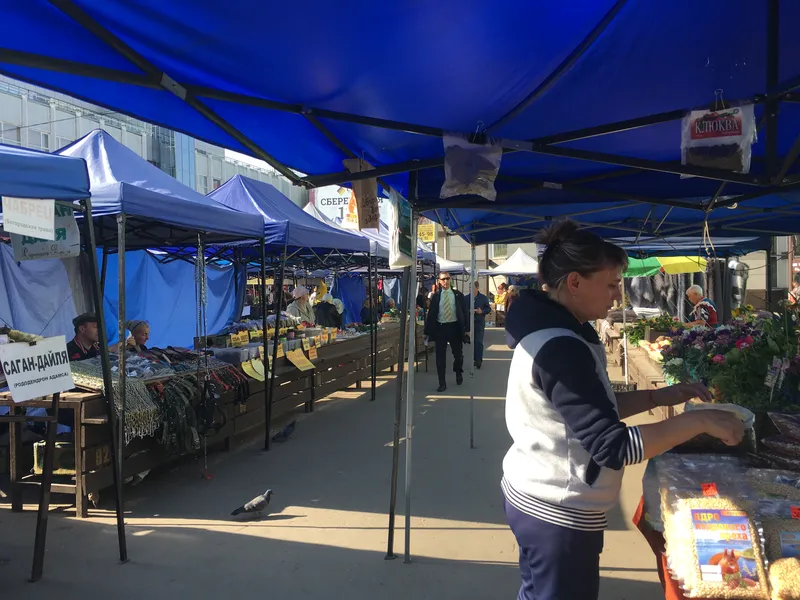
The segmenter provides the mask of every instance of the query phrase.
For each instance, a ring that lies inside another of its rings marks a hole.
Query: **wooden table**
[[[84,487],[84,478],[78,475],[84,473],[84,450],[86,446],[85,440],[90,433],[100,428],[108,430],[105,401],[101,393],[95,392],[65,392],[60,395],[59,410],[72,410],[76,475],[73,483],[53,483],[51,488],[54,493],[75,494],[77,516],[84,519],[88,514],[88,504],[87,493]],[[21,513],[23,504],[22,499],[22,487],[28,485],[40,486],[39,476],[22,474],[21,436],[23,423],[18,421],[9,424],[9,450],[10,494],[12,511]],[[0,406],[8,406],[12,416],[18,409],[37,408],[52,409],[52,398],[43,398],[15,404],[7,391],[0,394]]]

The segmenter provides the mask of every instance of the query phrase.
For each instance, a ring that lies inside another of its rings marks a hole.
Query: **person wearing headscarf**
[[[330,294],[326,293],[319,299],[318,303],[314,306],[314,310],[316,318],[316,324],[321,327],[330,327],[341,328],[341,316],[336,307]]]
[[[311,294],[310,299],[312,306],[315,306],[319,303],[324,301],[323,298],[328,292],[327,286],[324,281],[320,281],[316,288],[315,292]]]
[[[126,350],[136,352],[146,352],[148,349],[145,343],[149,341],[150,325],[148,321],[144,320],[130,320],[126,322],[126,329],[130,332],[130,336],[126,339]]]
[[[298,286],[293,289],[292,296],[295,300],[287,306],[286,312],[290,315],[297,318],[310,325],[316,325],[316,317],[310,302],[308,289],[303,286]]]

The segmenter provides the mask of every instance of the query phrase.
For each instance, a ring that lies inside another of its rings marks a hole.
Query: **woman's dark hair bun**
[[[542,232],[537,241],[547,246],[539,259],[539,279],[552,289],[556,290],[571,272],[577,272],[584,276],[588,276],[593,273],[611,267],[621,267],[624,271],[627,267],[628,261],[625,250],[603,239],[587,229],[579,229],[578,224],[570,220],[560,220],[552,224]]]
[[[558,242],[562,242],[568,240],[579,228],[578,224],[568,219],[563,219],[553,223],[548,227],[540,232],[536,241],[542,245],[550,246]]]

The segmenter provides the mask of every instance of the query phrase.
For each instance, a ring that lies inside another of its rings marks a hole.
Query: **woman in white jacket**
[[[605,350],[589,321],[604,318],[614,302],[621,298],[620,286],[627,259],[624,250],[578,227],[571,221],[552,224],[539,241],[547,246],[539,262],[539,278],[547,285],[547,293],[524,290],[507,315],[506,331],[513,353],[506,398],[506,420],[513,443],[504,460],[502,485],[507,520],[518,541],[522,582],[518,600],[597,600],[599,588],[599,563],[607,512],[617,504],[624,467],[658,455],[704,432],[734,446],[743,438],[743,423],[729,412],[713,410],[694,411],[657,423],[629,427],[622,420],[658,406],[672,406],[696,397],[709,401],[709,391],[701,384],[681,384],[657,390],[614,394],[607,375]]]

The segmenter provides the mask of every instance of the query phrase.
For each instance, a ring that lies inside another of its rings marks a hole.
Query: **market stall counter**
[[[186,455],[204,455],[212,447],[230,449],[234,443],[263,430],[265,419],[263,392],[266,384],[261,359],[234,365],[182,349],[150,350],[172,361],[169,369],[149,355],[129,354],[126,364],[126,437],[123,455],[122,476],[127,480]],[[106,403],[96,361],[71,362],[74,378],[81,391],[63,393],[60,408],[73,410],[72,433],[59,437],[53,492],[75,495],[76,515],[81,518],[88,516],[89,495],[96,502],[100,491],[112,485],[111,440],[107,423]],[[308,360],[307,370],[301,370],[284,351],[276,364],[276,386],[272,404],[273,422],[296,410],[312,412],[316,401],[370,378],[372,362],[368,335],[330,332],[312,346],[314,351],[303,350],[302,339],[293,344]],[[12,509],[22,510],[21,490],[26,484],[39,484],[41,469],[34,468],[34,474],[23,476],[23,463],[30,463],[30,456],[24,457],[21,442],[21,422],[11,426],[10,460]],[[389,323],[378,328],[377,371],[393,368],[397,365],[399,324]],[[0,393],[0,406],[11,406],[12,410],[50,407],[51,401],[46,399],[14,404],[9,395]],[[28,447],[25,452],[36,454],[36,450]],[[252,365],[260,366],[262,371],[250,369]]]
[[[61,394],[59,406],[62,410],[71,410],[73,414],[73,422],[74,442],[67,448],[72,452],[64,453],[60,444],[64,440],[57,440],[55,467],[55,474],[74,474],[77,467],[77,472],[85,473],[84,464],[87,431],[97,429],[107,431],[107,417],[105,403],[101,394],[97,392],[66,392]],[[41,472],[41,453],[34,451],[33,464],[33,474],[23,474],[25,461],[22,450],[22,422],[9,423],[9,454],[10,496],[12,511],[22,511],[22,487],[29,484],[38,485]],[[87,517],[87,493],[84,489],[84,477],[70,477],[70,481],[51,484],[52,492],[75,495],[78,516]],[[31,408],[48,409],[52,408],[52,398],[45,398],[19,403],[14,403],[9,392],[2,392],[0,396],[0,406],[9,407],[11,416],[15,415],[17,409],[24,410]]]

